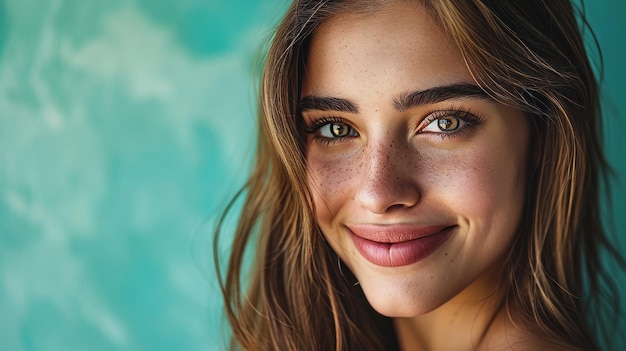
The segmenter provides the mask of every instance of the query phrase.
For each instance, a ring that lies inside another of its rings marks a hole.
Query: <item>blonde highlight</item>
[[[593,306],[619,303],[619,297],[601,263],[601,252],[607,252],[623,262],[606,237],[598,212],[600,187],[608,168],[602,152],[600,136],[601,126],[597,83],[584,48],[574,9],[569,1],[529,1],[523,4],[512,1],[424,1],[420,3],[431,12],[460,49],[470,71],[478,84],[496,100],[525,112],[533,126],[534,156],[529,164],[528,197],[523,222],[512,246],[502,276],[502,303],[514,323],[565,346],[583,349],[598,349],[597,336],[586,319],[590,313],[601,314]],[[308,41],[323,22],[342,13],[372,12],[382,3],[378,1],[294,1],[278,28],[268,52],[260,89],[259,132],[255,168],[239,196],[244,196],[244,205],[235,232],[227,271],[220,283],[233,336],[232,349],[255,350],[287,349],[292,350],[382,350],[397,345],[390,319],[379,315],[369,307],[361,291],[353,286],[354,277],[335,268],[336,255],[324,240],[316,224],[311,191],[308,187],[304,145],[297,103],[306,63]],[[251,245],[256,249],[255,260],[248,272],[244,266],[245,252]],[[226,215],[235,205],[232,201],[217,227],[216,246]],[[247,286],[241,281],[248,273],[254,278]],[[216,267],[221,266],[217,249],[214,254]]]

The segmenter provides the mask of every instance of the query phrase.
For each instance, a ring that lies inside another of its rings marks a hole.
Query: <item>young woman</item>
[[[261,86],[259,139],[256,166],[243,192],[245,198],[225,278],[221,282],[233,335],[233,349],[255,350],[591,350],[599,348],[596,330],[607,331],[600,307],[604,297],[618,299],[599,258],[604,249],[616,256],[607,240],[600,220],[598,194],[606,166],[600,144],[598,91],[571,3],[563,0],[493,1],[294,1],[278,28],[269,51]],[[254,258],[250,267],[244,263],[250,249]]]

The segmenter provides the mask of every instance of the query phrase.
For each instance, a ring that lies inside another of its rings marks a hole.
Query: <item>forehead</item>
[[[314,93],[322,94],[337,93],[347,90],[354,90],[354,84],[376,84],[381,88],[392,88],[397,92],[427,88],[437,85],[464,82],[473,82],[459,49],[427,10],[420,5],[403,2],[391,2],[382,5],[367,13],[335,15],[324,22],[312,37],[308,53],[306,71],[303,87],[303,95]]]

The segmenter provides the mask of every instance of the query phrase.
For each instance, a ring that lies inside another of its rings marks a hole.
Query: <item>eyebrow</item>
[[[396,110],[400,111],[404,111],[410,108],[436,103],[452,99],[467,98],[477,98],[489,100],[493,100],[479,85],[463,83],[465,84],[454,84],[430,88],[425,90],[412,92],[403,94],[394,100],[393,104]]]
[[[306,96],[301,99],[298,106],[301,111],[311,110],[330,111],[338,111],[343,112],[358,113],[358,109],[356,104],[351,101],[347,99],[338,98],[332,97],[316,96],[310,95],[312,96]]]
[[[464,83],[453,84],[433,87],[428,89],[406,93],[402,94],[393,101],[393,105],[395,109],[401,112],[411,108],[440,102],[452,99],[467,98],[477,98],[489,100],[493,100],[479,85]],[[348,99],[323,96],[310,95],[302,98],[297,107],[302,111],[312,110],[327,111],[334,111],[354,113],[358,113],[358,108],[357,104]]]

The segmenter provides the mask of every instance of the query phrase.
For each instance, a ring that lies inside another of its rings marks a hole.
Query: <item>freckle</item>
[[[433,280],[433,276],[431,274],[430,279]]]

